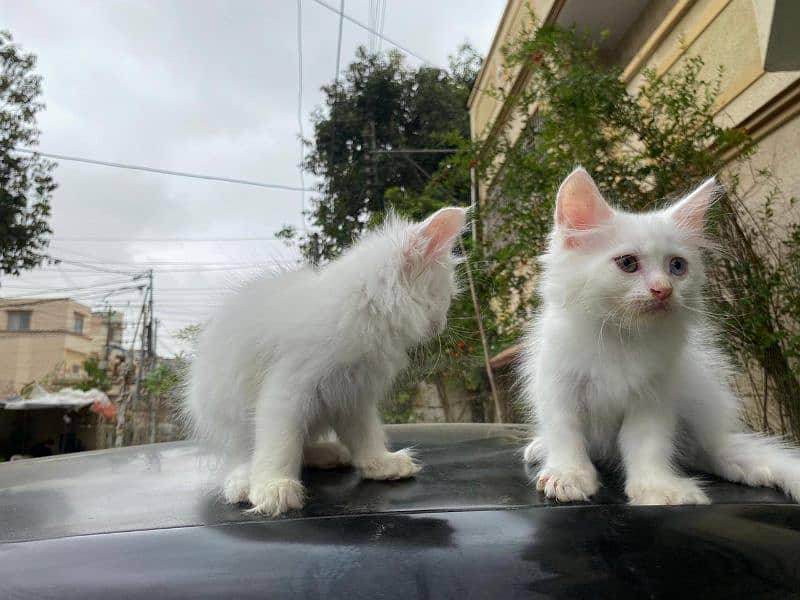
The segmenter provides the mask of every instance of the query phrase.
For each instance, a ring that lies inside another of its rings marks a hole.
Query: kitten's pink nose
[[[651,284],[650,290],[651,294],[659,300],[663,301],[670,297],[672,290],[672,286],[668,283],[662,283],[660,282],[658,283]]]

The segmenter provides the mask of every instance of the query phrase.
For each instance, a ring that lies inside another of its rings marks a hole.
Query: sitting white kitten
[[[740,432],[737,400],[728,385],[729,369],[702,315],[704,218],[717,187],[713,178],[669,209],[636,215],[613,209],[604,201],[589,174],[579,168],[567,177],[558,191],[555,225],[542,263],[541,296],[544,303],[524,342],[523,379],[538,435],[525,450],[526,461],[541,463],[536,485],[547,497],[563,501],[586,500],[599,489],[598,475],[591,460],[622,462],[626,478],[625,491],[632,504],[702,504],[710,501],[696,481],[677,472],[675,460],[733,481],[755,486],[778,486],[800,501],[800,456],[776,439]]]
[[[407,450],[389,453],[376,405],[387,394],[397,374],[408,365],[407,350],[444,331],[449,304],[456,290],[452,244],[465,225],[465,209],[446,207],[418,225],[391,216],[380,230],[368,234],[340,258],[318,271],[308,268],[261,278],[245,286],[212,318],[200,336],[184,409],[197,435],[222,453],[230,470],[223,486],[227,503],[251,502],[254,512],[275,515],[303,506],[304,489],[299,479],[302,464],[327,468],[352,463],[365,478],[384,480],[412,477],[420,468]],[[316,440],[334,431],[340,442]]]

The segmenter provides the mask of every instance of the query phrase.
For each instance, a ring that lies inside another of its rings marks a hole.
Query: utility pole
[[[150,291],[148,309],[147,346],[147,366],[148,372],[152,372],[155,368],[156,364],[156,354],[155,345],[156,339],[154,310],[153,306],[154,302],[154,286],[153,269],[151,268],[148,273]],[[148,399],[149,417],[148,438],[150,443],[155,443],[156,439],[157,418],[157,414],[159,399],[152,391]]]
[[[150,292],[149,301],[149,316],[147,341],[148,347],[148,354],[151,361],[154,360],[155,354],[154,341],[155,343],[154,324],[153,299],[153,269],[151,268],[148,275],[149,279],[149,288]]]
[[[110,305],[109,305],[106,318],[106,326],[107,330],[106,335],[106,339],[104,357],[104,364],[103,368],[107,370],[109,366],[110,350],[110,346],[112,335],[112,327],[111,323],[112,319],[112,309]]]
[[[144,313],[146,306],[146,297],[144,297],[131,341],[130,348],[125,358],[125,362],[123,366],[122,380],[122,384],[120,392],[120,401],[117,412],[117,420],[115,434],[115,447],[122,447],[125,443],[125,434],[128,427],[127,422],[128,410],[133,394],[138,399],[141,387],[140,369],[136,369],[136,387],[134,392],[128,391],[128,374],[131,368],[135,368],[135,346],[136,340],[139,335],[139,327],[144,325]]]
[[[142,381],[145,359],[145,352],[148,336],[144,322],[141,333],[139,365],[137,370],[135,396],[135,404],[138,408],[141,402]],[[143,303],[142,310],[143,313],[147,311],[148,301],[146,298]],[[147,289],[150,294],[149,305],[152,305],[152,289]]]

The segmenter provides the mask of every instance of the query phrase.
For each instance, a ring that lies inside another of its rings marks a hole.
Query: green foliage
[[[166,398],[171,396],[171,395],[181,383],[181,377],[178,368],[171,363],[165,362],[161,362],[157,367],[149,372],[142,380],[143,387],[146,392],[160,398]]]
[[[72,383],[71,386],[84,391],[88,391],[92,389],[98,389],[102,391],[107,391],[110,387],[110,382],[106,370],[99,366],[99,362],[97,358],[92,357],[87,359],[83,362],[83,368],[86,373],[86,378],[76,383]]]
[[[592,173],[603,195],[619,207],[630,210],[652,209],[668,198],[684,193],[712,174],[721,173],[726,192],[713,213],[713,228],[723,252],[710,258],[710,297],[717,306],[728,346],[744,365],[759,364],[782,410],[789,416],[794,433],[800,434],[800,389],[798,385],[800,305],[800,235],[797,224],[776,219],[773,208],[780,190],[767,171],[752,173],[749,189],[742,189],[738,172],[746,171],[755,146],[743,130],[721,126],[714,116],[723,72],[708,80],[703,78],[705,64],[700,57],[685,57],[674,70],[660,77],[646,69],[643,84],[633,95],[626,90],[617,68],[604,65],[589,38],[573,30],[545,24],[535,31],[526,31],[506,49],[506,65],[510,72],[519,67],[528,78],[525,88],[512,97],[496,92],[527,125],[518,138],[508,128],[479,147],[481,174],[493,184],[482,225],[491,246],[488,250],[494,284],[492,327],[497,335],[516,338],[535,307],[536,257],[544,250],[551,225],[557,188],[564,176],[580,163]]]
[[[182,328],[176,333],[175,337],[182,342],[188,343],[194,346],[197,342],[198,337],[202,330],[202,324],[197,323],[188,325]]]
[[[719,91],[719,78],[709,83],[698,78],[704,64],[698,56],[687,59],[678,70],[659,78],[655,72],[644,71],[644,84],[635,96],[627,92],[617,68],[603,65],[589,36],[554,25],[544,25],[534,32],[525,32],[505,51],[508,68],[521,67],[529,70],[528,86],[513,98],[500,97],[511,105],[517,117],[527,121],[527,127],[517,140],[507,131],[482,147],[483,176],[495,181],[493,193],[500,201],[490,201],[490,209],[496,222],[487,224],[487,234],[496,246],[494,258],[500,266],[495,273],[498,285],[506,294],[495,302],[499,330],[517,333],[530,316],[534,299],[535,259],[543,251],[552,222],[555,196],[561,179],[579,163],[592,173],[603,195],[624,209],[637,210],[652,208],[668,197],[685,190],[722,167],[724,155],[746,152],[750,141],[743,132],[718,126],[713,119],[713,103]],[[537,108],[529,119],[531,107]]]
[[[370,223],[380,219],[389,206],[407,215],[417,217],[440,205],[433,198],[419,197],[428,183],[428,175],[438,168],[447,155],[442,153],[404,155],[379,152],[401,148],[429,148],[442,149],[465,144],[469,137],[469,123],[466,102],[480,63],[479,56],[468,46],[463,46],[451,61],[452,72],[426,67],[412,68],[406,65],[401,53],[394,51],[383,54],[369,54],[361,47],[340,81],[323,87],[326,107],[314,114],[314,138],[304,168],[320,178],[319,193],[312,201],[311,222],[315,231],[299,240],[305,258],[314,263],[334,257],[344,248]],[[290,242],[298,233],[291,227],[286,227],[278,235]],[[460,194],[461,203],[468,203],[468,194]]]
[[[23,270],[37,266],[45,260],[45,251],[51,231],[48,225],[51,195],[56,186],[51,175],[55,164],[39,156],[13,152],[14,147],[32,147],[38,144],[39,131],[36,125],[36,114],[45,107],[39,100],[41,93],[41,77],[33,73],[37,57],[22,52],[9,33],[0,31],[0,272],[17,275]]]
[[[415,417],[413,401],[413,394],[410,390],[403,389],[380,405],[382,421],[387,424],[402,424],[415,422]]]

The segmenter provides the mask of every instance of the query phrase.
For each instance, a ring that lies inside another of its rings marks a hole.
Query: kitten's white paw
[[[536,489],[543,492],[548,499],[555,499],[562,502],[581,501],[587,500],[599,490],[599,481],[596,469],[592,466],[580,468],[559,468],[546,466],[537,474]]]
[[[387,452],[369,461],[357,464],[357,466],[363,478],[377,480],[394,480],[408,478],[413,476],[420,471],[421,465],[415,462],[409,450],[405,449],[393,453]]]
[[[696,504],[710,504],[710,499],[696,482],[691,479],[683,477],[670,477],[629,482],[624,489],[632,505],[673,505]]]
[[[775,486],[776,482],[773,472],[769,467],[745,462],[735,461],[731,461],[720,465],[719,472],[727,480],[756,487],[770,487]]]
[[[303,485],[298,480],[288,479],[270,479],[260,480],[256,478],[251,478],[250,487],[248,499],[253,506],[248,512],[262,515],[277,516],[289,510],[302,508],[305,494]]]
[[[249,468],[241,466],[234,469],[226,478],[223,485],[223,491],[225,502],[229,504],[236,504],[248,501],[248,496],[250,485]]]
[[[321,469],[331,469],[350,465],[352,459],[349,451],[342,443],[335,441],[324,441],[307,444],[304,448],[303,455],[303,465]]]
[[[524,448],[523,458],[526,463],[538,463],[545,460],[545,451],[540,438],[533,438],[531,442]]]

